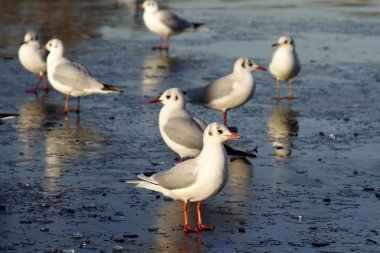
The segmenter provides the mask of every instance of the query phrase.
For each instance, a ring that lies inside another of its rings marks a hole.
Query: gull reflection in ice
[[[243,157],[229,157],[228,162],[228,168],[229,176],[228,181],[224,190],[226,194],[235,200],[243,200],[247,198],[252,192],[253,184],[253,167],[250,161]]]
[[[95,133],[83,126],[76,123],[70,124],[71,122],[66,121],[64,127],[56,126],[52,127],[47,131],[45,145],[46,143],[46,149],[45,160],[46,164],[45,169],[45,178],[46,176],[49,188],[54,188],[55,184],[55,178],[61,177],[62,171],[67,170],[70,174],[72,169],[79,170],[86,158],[87,157],[96,157],[95,153],[101,147],[105,137],[99,134]],[[50,181],[53,184],[49,184],[49,179]]]
[[[297,136],[299,127],[298,122],[296,116],[296,112],[291,109],[291,104],[289,103],[284,106],[280,106],[278,103],[271,108],[271,113],[268,119],[268,132],[269,138],[275,150],[275,155],[281,157],[287,157],[291,155],[293,147],[293,142],[294,136]]]
[[[36,97],[36,99],[30,100],[26,100],[19,105],[19,120],[17,126],[17,131],[19,140],[23,143],[23,149],[24,157],[27,159],[33,158],[41,152],[41,145],[37,144],[43,142],[44,134],[43,129],[48,120],[47,117],[49,108],[46,102],[46,97]]]
[[[143,94],[147,96],[157,96],[157,86],[169,75],[171,63],[170,65],[170,56],[164,53],[159,54],[161,55],[156,55],[151,58],[147,59],[144,63],[142,69],[142,84]]]

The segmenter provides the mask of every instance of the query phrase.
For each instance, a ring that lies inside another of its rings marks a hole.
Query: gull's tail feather
[[[209,31],[210,29],[203,23],[192,23],[192,28],[197,31]]]
[[[104,84],[103,82],[103,86],[102,91],[104,91],[108,93],[120,93],[123,91],[119,88],[108,84]]]
[[[236,156],[245,157],[256,158],[257,156],[256,154],[250,153],[245,152],[240,150],[237,150],[227,145],[224,145],[227,155]]]
[[[4,113],[0,113],[0,119],[6,119],[13,118],[19,116],[19,114]]]

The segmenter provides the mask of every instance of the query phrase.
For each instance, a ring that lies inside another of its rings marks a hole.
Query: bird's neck
[[[236,70],[234,73],[234,75],[236,79],[236,80],[243,81],[252,82],[253,80],[252,73],[246,70],[243,70],[239,69],[241,70]]]
[[[216,162],[214,163],[225,163],[227,155],[225,150],[223,144],[218,142],[213,142],[205,141],[204,139],[204,145],[202,150],[199,156],[199,159],[204,160],[212,160]]]

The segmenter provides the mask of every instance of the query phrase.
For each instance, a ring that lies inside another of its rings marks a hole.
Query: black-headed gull
[[[160,111],[159,118],[159,127],[161,135],[164,141],[169,148],[179,155],[181,163],[186,158],[193,158],[200,154],[203,147],[203,132],[207,125],[201,120],[191,115],[186,109],[185,99],[183,93],[177,88],[170,88],[163,93],[160,98],[152,100],[151,103],[161,103],[164,105]],[[228,155],[242,156],[255,158],[256,155],[233,149],[233,148],[225,144],[225,147]]]
[[[39,77],[34,88],[26,91],[29,92],[36,93],[38,87],[43,79],[45,83],[44,91],[49,91],[49,87],[46,78],[47,65],[46,62],[47,52],[40,48],[40,44],[38,36],[35,32],[31,31],[26,33],[24,37],[24,41],[22,42],[18,51],[18,56],[19,60],[24,68],[31,72],[39,75]]]
[[[273,54],[272,59],[269,66],[269,70],[276,80],[276,94],[275,99],[282,99],[279,89],[280,87],[280,81],[288,81],[289,89],[287,99],[294,99],[292,92],[292,80],[300,71],[301,67],[295,47],[294,39],[290,36],[283,36],[278,39],[277,43],[271,45],[278,48]]]
[[[4,124],[3,123],[3,120],[9,119],[19,116],[19,114],[5,113],[0,113],[0,125]]]
[[[266,70],[264,67],[257,65],[254,61],[247,57],[241,57],[235,61],[232,73],[222,77],[210,83],[206,86],[188,90],[186,93],[191,101],[203,104],[205,106],[215,110],[221,111],[223,114],[224,123],[227,127],[227,111],[233,108],[239,107],[247,102],[253,95],[255,87],[254,79],[251,73],[256,70]],[[229,128],[233,131],[238,130],[234,127]]]
[[[188,160],[178,164],[167,171],[159,172],[149,176],[145,174],[139,174],[138,176],[141,180],[132,182],[137,183],[137,187],[143,188],[159,192],[166,196],[176,200],[182,200],[184,203],[184,232],[198,232],[202,230],[213,230],[215,226],[207,226],[202,223],[200,207],[200,202],[217,194],[224,186],[228,177],[228,165],[226,152],[222,143],[229,139],[241,139],[239,135],[231,133],[223,124],[214,122],[208,125],[205,130],[203,136],[204,145],[202,151],[196,158]],[[187,202],[198,202],[197,206],[198,220],[198,228],[194,228],[188,225],[187,218]]]
[[[79,113],[80,96],[100,93],[104,94],[111,93],[118,93],[122,91],[119,88],[100,82],[90,75],[86,68],[79,64],[71,61],[64,57],[64,47],[63,42],[59,39],[50,39],[44,47],[50,52],[47,59],[47,63],[48,77],[49,81],[56,90],[66,95],[66,100],[64,110],[58,113],[67,114],[68,112],[69,97],[72,96],[77,97],[77,108],[72,111]]]
[[[160,40],[159,45],[152,48],[155,50],[169,50],[170,42],[170,36],[176,35],[182,32],[189,31],[193,31],[205,26],[201,23],[192,23],[186,20],[179,17],[173,13],[167,10],[161,10],[155,0],[146,0],[139,8],[144,10],[143,17],[144,23],[149,30],[154,33],[160,35]],[[162,47],[163,37],[166,37],[166,47]]]

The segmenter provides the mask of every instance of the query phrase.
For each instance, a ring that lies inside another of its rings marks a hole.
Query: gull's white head
[[[260,70],[264,71],[267,69],[263,67],[258,65],[252,60],[248,57],[240,57],[235,61],[234,68],[234,73],[242,71],[247,71],[252,72],[255,70]]]
[[[213,122],[207,126],[204,132],[204,138],[203,136],[204,143],[210,142],[221,143],[222,143],[229,139],[241,139],[241,136],[237,134],[232,134],[228,128],[226,126],[221,123],[215,122]]]
[[[37,34],[33,31],[30,31],[26,33],[24,37],[24,42],[22,44],[28,43],[34,41],[32,42],[37,42],[39,45],[39,38]]]
[[[26,33],[24,37],[24,42],[33,41],[39,41],[38,35],[33,31],[30,31]]]
[[[149,12],[150,11],[157,11],[159,8],[158,3],[154,0],[145,0],[143,4],[138,7],[141,9]]]
[[[161,103],[165,105],[166,106],[177,109],[184,109],[185,107],[185,101],[183,93],[177,88],[171,88],[167,90],[160,96],[160,98],[159,99],[155,99],[150,102],[153,103]]]
[[[51,53],[48,55],[58,55],[63,56],[64,52],[64,47],[63,42],[59,39],[56,38],[49,40],[44,47],[45,48]]]
[[[289,48],[294,50],[295,48],[295,44],[294,39],[290,36],[283,36],[278,39],[277,43],[276,43],[272,45],[273,47],[284,48]]]

